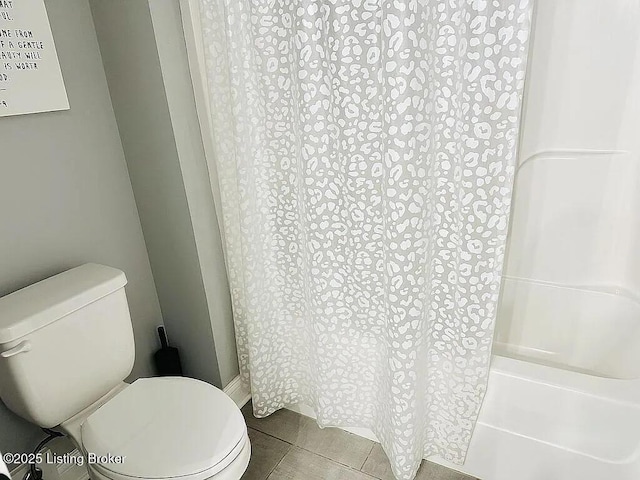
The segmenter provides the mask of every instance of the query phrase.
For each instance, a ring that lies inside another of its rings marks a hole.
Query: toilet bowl
[[[61,427],[81,449],[84,454],[93,479],[100,478],[112,480],[163,479],[179,478],[183,480],[225,479],[238,480],[247,467],[251,449],[243,416],[233,401],[220,390],[204,382],[182,377],[141,378],[122,389],[95,411],[79,422],[79,430],[64,422]]]
[[[103,265],[86,264],[45,280],[0,299],[0,398],[14,413],[39,426],[58,430],[66,434],[83,454],[92,480],[205,480],[240,480],[249,463],[251,448],[244,419],[237,405],[222,391],[205,382],[185,377],[141,378],[130,384],[122,382],[132,370],[134,355],[133,335],[125,291],[126,279],[123,272]]]

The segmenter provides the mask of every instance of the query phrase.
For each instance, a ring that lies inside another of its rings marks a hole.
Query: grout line
[[[282,457],[271,470],[265,478],[265,480],[269,480],[275,471],[278,467],[283,461],[286,456],[288,455],[291,450],[293,446],[292,444],[287,444],[289,445],[287,450],[283,456]],[[272,437],[275,438],[277,437]]]
[[[344,469],[347,469],[365,476],[372,480],[382,480],[377,477],[375,477],[368,473],[360,471],[355,468],[337,461],[313,451],[307,449],[297,445],[291,443],[291,448],[292,447],[319,457],[324,459],[334,466],[340,467]],[[285,454],[278,464],[274,469],[275,470],[280,463],[284,460]],[[270,476],[274,472],[272,471],[269,476],[266,480],[270,480]],[[290,448],[287,454],[293,449]]]
[[[254,427],[251,427],[247,426],[248,429],[251,429],[262,434],[288,444],[289,445],[296,445],[288,441],[278,437],[274,435],[260,430]]]
[[[374,442],[372,446],[359,469],[360,471],[364,471],[362,469],[371,455],[372,452],[375,447],[376,444]],[[368,472],[364,472],[362,473],[366,473]]]

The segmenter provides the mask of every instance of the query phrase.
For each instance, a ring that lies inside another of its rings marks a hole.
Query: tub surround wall
[[[526,89],[526,107],[522,136],[520,161],[524,162],[533,154],[546,150],[580,149],[599,150],[627,150],[640,154],[640,137],[637,132],[640,113],[640,4],[627,0],[537,0],[533,38]]]
[[[0,295],[4,295],[42,279],[86,262],[103,263],[126,271],[129,282],[127,291],[136,338],[136,362],[131,378],[152,374],[151,354],[155,350],[154,327],[162,322],[161,313],[105,77],[89,7],[88,0],[47,0],[46,4],[71,107],[70,111],[1,118],[0,126]],[[40,430],[17,417],[0,404],[0,451],[29,452],[43,435]]]
[[[627,364],[637,364],[640,297],[640,225],[640,143],[640,6],[637,2],[588,0],[538,0],[527,85],[520,154],[516,180],[502,300],[497,322],[495,352],[587,373],[617,378],[639,378],[640,370]]]
[[[637,180],[640,161],[640,4],[623,0],[604,2],[597,0],[539,0],[536,6],[535,25],[526,90],[525,108],[513,211],[512,234],[505,272],[508,276],[573,285],[615,285],[640,294],[640,253],[636,247],[640,241],[640,219],[635,213],[640,207],[640,184]]]

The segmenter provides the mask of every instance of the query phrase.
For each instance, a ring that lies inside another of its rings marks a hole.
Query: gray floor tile
[[[285,409],[280,410],[267,417],[258,419],[253,416],[251,401],[242,408],[242,410],[247,426],[290,443],[294,443],[301,428],[312,420],[306,417]]]
[[[250,463],[245,473],[242,477],[242,480],[266,480],[277,465],[291,448],[290,444],[276,438],[250,428],[249,427],[248,431],[252,449]]]
[[[257,419],[252,415],[251,405],[243,409],[248,426],[262,432],[273,436],[309,451],[328,458],[344,465],[357,469],[361,468],[374,445],[370,440],[349,433],[337,428],[330,428],[320,429],[314,419],[283,409],[263,419]]]
[[[395,480],[387,457],[380,445],[376,444],[363,466],[362,471],[381,480]],[[474,480],[474,478],[461,473],[424,460],[416,476],[416,480]]]
[[[296,447],[292,447],[270,476],[268,480],[374,480],[374,478],[363,473],[338,464],[326,458]]]
[[[395,480],[392,474],[390,464],[386,455],[379,444],[376,444],[362,467],[362,471],[382,480]]]
[[[283,409],[263,419],[255,419],[250,402],[242,410],[247,423],[252,444],[252,460],[242,480],[344,480],[394,480],[388,460],[380,445],[363,438],[335,428],[320,429],[314,420],[291,411]],[[415,480],[475,480],[469,476],[424,460]]]
[[[424,460],[416,477],[416,480],[478,480],[473,477],[467,475],[434,463]]]

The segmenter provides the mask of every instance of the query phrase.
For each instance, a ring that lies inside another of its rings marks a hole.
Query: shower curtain
[[[300,402],[314,407],[319,425],[369,427],[378,436],[398,479],[412,479],[423,457],[434,455],[462,464],[486,388],[509,215],[531,12],[529,0],[199,0],[215,160],[211,167],[219,184],[228,269],[242,378],[251,384],[254,413],[260,417]]]

